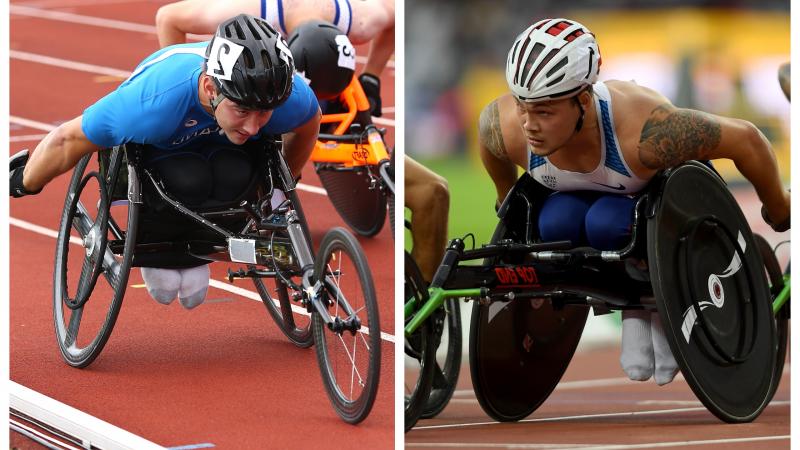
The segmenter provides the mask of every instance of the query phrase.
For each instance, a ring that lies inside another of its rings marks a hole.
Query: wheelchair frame
[[[530,219],[538,214],[537,203],[550,192],[534,182],[535,190],[520,190],[520,181],[506,198],[498,213],[501,221],[492,243],[479,249],[467,250],[461,238],[451,240],[440,265],[426,293],[422,295],[412,295],[404,304],[405,338],[423,340],[432,317],[440,311],[447,299],[478,300],[480,305],[529,299],[549,299],[557,312],[568,305],[592,307],[597,315],[628,308],[656,310],[656,304],[639,301],[654,294],[649,279],[646,283],[631,283],[623,289],[601,265],[608,262],[619,262],[637,254],[638,243],[643,240],[644,217],[652,217],[664,182],[657,178],[638,200],[635,207],[631,239],[625,247],[617,251],[600,251],[590,248],[572,248],[570,241],[536,242],[535,223]],[[788,331],[788,303],[790,296],[790,274],[781,273],[773,252],[760,236],[754,235],[771,284],[772,310],[777,319],[778,359],[767,401],[772,398],[781,375]],[[512,200],[516,202],[518,216],[527,218],[522,227],[522,241],[505,239],[496,242]],[[505,417],[487,405],[475,381],[477,367],[471,358],[474,386],[481,406],[497,420],[519,420],[523,415]],[[748,417],[732,417],[711,407],[701,398],[706,406],[721,419],[732,422],[753,420],[758,414]],[[482,266],[460,265],[463,261],[485,259]],[[508,259],[525,262],[520,264],[496,263]],[[431,387],[424,384],[419,391],[425,396]],[[473,322],[471,349],[475,346],[475,331]],[[555,382],[549,390],[545,389],[543,401],[555,386]],[[744,251],[735,243],[737,256]],[[428,362],[420,361],[423,373]],[[616,289],[607,289],[602,287],[615,285]],[[417,418],[410,417],[412,427]],[[567,364],[573,355],[569,351]],[[538,404],[524,414],[534,411]],[[410,429],[407,416],[406,430]],[[578,332],[584,327],[581,322]]]
[[[83,176],[89,160],[88,155],[76,166],[63,215],[57,246],[54,299],[54,319],[61,353],[67,363],[76,367],[86,367],[99,355],[111,333],[123,299],[130,268],[136,265],[147,265],[146,261],[137,263],[137,257],[165,255],[174,259],[176,251],[186,256],[171,264],[179,266],[217,261],[247,264],[247,270],[229,271],[228,279],[252,277],[267,309],[286,336],[299,347],[308,347],[314,342],[324,385],[335,410],[348,423],[358,423],[368,416],[377,394],[380,365],[380,327],[374,288],[366,259],[358,242],[342,228],[333,229],[324,237],[318,254],[314,257],[310,236],[295,189],[295,182],[280,150],[279,141],[252,144],[265,173],[256,172],[248,190],[257,197],[255,204],[243,199],[237,207],[221,206],[195,211],[170,196],[156,175],[143,164],[144,146],[133,144],[102,151],[99,155],[100,173],[91,172]],[[149,194],[208,235],[199,240],[140,242],[139,214]],[[101,273],[107,278],[114,291],[114,300],[102,328],[90,345],[81,349],[76,344],[82,313]],[[363,376],[345,345],[352,367],[349,393],[337,384],[337,371],[331,364],[326,330],[337,336],[350,335],[355,345],[359,342],[366,346],[367,366]],[[66,277],[70,230],[73,226],[81,234],[86,253],[76,296],[69,296]],[[354,300],[362,303],[353,305],[340,287],[341,268],[330,266],[346,257],[352,262],[359,285]],[[98,182],[100,194],[97,216],[94,220],[79,200],[84,188],[91,179]],[[290,300],[300,303],[311,317],[308,331],[295,326]],[[128,227],[124,231],[109,213],[114,201],[128,204]],[[280,308],[261,283],[262,278],[276,278]],[[283,190],[288,199],[271,211],[270,199],[275,188]],[[243,225],[241,231],[231,231],[215,223],[222,219],[232,219]],[[360,393],[353,396],[353,383],[357,383]],[[72,310],[67,326],[65,312]]]

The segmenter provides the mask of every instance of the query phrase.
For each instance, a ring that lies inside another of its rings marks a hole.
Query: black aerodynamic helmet
[[[262,110],[273,109],[285,102],[291,94],[294,68],[293,57],[285,41],[275,29],[262,19],[243,14],[242,14],[221,23],[206,50],[206,62],[205,73],[212,78],[220,95],[211,102],[214,110],[224,97],[246,108]]]
[[[289,48],[295,57],[295,65],[298,72],[310,81],[310,86],[319,99],[330,99],[339,95],[348,85],[353,77],[355,66],[355,50],[346,34],[330,23],[317,20],[305,22],[295,29],[288,39]]]

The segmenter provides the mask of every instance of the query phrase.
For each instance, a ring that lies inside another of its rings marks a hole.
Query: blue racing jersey
[[[199,78],[203,70],[204,56],[208,41],[167,47],[156,52],[140,63],[128,79],[115,90],[84,110],[82,121],[82,130],[89,140],[98,146],[107,148],[131,142],[151,145],[162,150],[175,150],[199,144],[231,144],[214,119],[201,105],[198,94]],[[262,136],[287,133],[307,122],[317,113],[318,103],[313,92],[302,78],[295,73],[291,94],[288,100],[274,110],[270,119],[257,135],[249,139],[254,140]]]

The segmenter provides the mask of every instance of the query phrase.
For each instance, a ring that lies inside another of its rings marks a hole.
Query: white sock
[[[209,285],[210,273],[209,265],[205,264],[197,267],[179,270],[181,278],[180,281],[179,300],[182,306],[187,309],[191,309],[199,305],[205,300]]]
[[[285,193],[279,189],[274,189],[273,194],[270,200],[271,207],[273,210],[278,208],[286,199]]]
[[[655,380],[658,385],[664,385],[671,382],[677,373],[679,369],[678,365],[670,349],[661,321],[660,317],[657,312],[653,312],[651,320],[651,331],[655,361],[655,367],[654,376]]]
[[[157,301],[168,306],[175,298],[178,293],[181,277],[178,270],[166,269],[147,267],[141,267],[141,273],[145,283],[148,293]]]
[[[621,366],[626,374],[631,380],[644,381],[653,376],[654,366],[653,342],[651,337],[650,312],[645,310],[622,310],[622,347],[620,359]]]

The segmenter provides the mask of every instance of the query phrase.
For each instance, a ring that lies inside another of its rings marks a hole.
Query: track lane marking
[[[588,444],[553,444],[521,443],[477,443],[473,442],[467,443],[405,443],[406,447],[453,448],[497,448],[520,449],[547,449],[570,450],[620,450],[654,448],[726,444],[783,440],[789,440],[791,435],[779,435],[777,436],[760,436],[745,438],[730,438],[707,440],[681,441],[664,442],[633,444],[608,444],[604,445]]]
[[[157,36],[157,28],[152,25],[142,24],[138,23],[78,14],[20,5],[10,4],[9,9],[10,14],[37,18],[99,27],[120,30],[149,34]],[[211,39],[211,34],[205,35],[187,34],[187,40],[202,41]],[[367,58],[363,56],[356,56],[356,61],[364,65],[367,61]],[[393,70],[395,69],[395,64],[394,60],[387,61],[387,67]]]
[[[262,302],[260,295],[256,292],[251,291],[240,287],[216,280],[212,278],[209,282],[209,286],[253,300],[258,302]],[[57,231],[13,217],[9,217],[9,224],[38,234],[57,239],[58,235]],[[393,343],[395,342],[395,336],[382,331],[380,335],[382,340]],[[292,305],[293,312],[307,316],[311,315],[303,308],[296,305]],[[70,236],[70,243],[82,246],[82,242],[78,237]],[[369,335],[369,328],[363,326],[364,333]]]
[[[601,418],[642,416],[668,414],[672,413],[687,412],[707,411],[706,407],[688,407],[686,408],[680,408],[656,410],[635,411],[631,411],[611,413],[602,413],[581,415],[561,416],[530,419],[524,419],[517,422],[518,423],[555,422]],[[481,426],[505,425],[505,422],[492,422],[482,422],[460,423],[424,426],[415,426],[413,430],[449,429],[450,428],[467,428]],[[772,401],[766,407],[790,405],[790,401]]]

